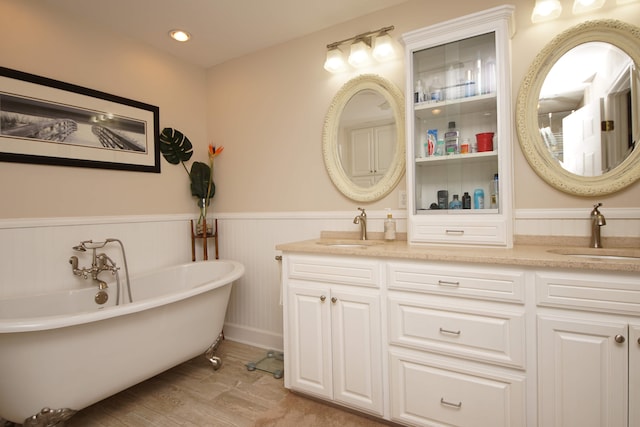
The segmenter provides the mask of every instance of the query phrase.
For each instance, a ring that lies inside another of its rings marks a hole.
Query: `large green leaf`
[[[207,164],[200,162],[194,162],[192,165],[190,174],[191,184],[191,191],[192,195],[198,198],[198,206],[202,207],[201,204],[201,199],[207,198],[207,191],[209,184],[210,174],[211,170]],[[215,196],[215,183],[212,182],[208,198]]]
[[[189,139],[179,131],[171,128],[164,128],[159,136],[160,142],[160,151],[166,160],[171,164],[177,164],[188,161],[193,156],[193,147]]]

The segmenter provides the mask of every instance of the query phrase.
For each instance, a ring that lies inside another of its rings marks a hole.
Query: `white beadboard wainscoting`
[[[515,211],[514,234],[519,235],[544,236],[570,236],[581,237],[590,236],[591,230],[590,213],[593,208],[593,204],[585,203],[585,207],[580,209],[532,209]],[[640,237],[640,207],[626,208],[609,208],[605,205],[598,209],[605,216],[607,224],[601,228],[602,237]]]
[[[158,268],[191,261],[191,253],[188,215],[144,216],[20,219],[0,220],[0,298],[12,296],[92,286],[87,280],[73,276],[69,262],[69,256],[78,255],[81,267],[90,264],[90,253],[78,253],[71,248],[84,240],[102,241],[107,238],[118,238],[124,243],[131,275]],[[352,222],[357,213],[355,206],[353,211],[325,212],[258,213],[217,213],[220,257],[239,261],[245,265],[246,273],[233,287],[224,330],[227,337],[236,341],[276,350],[282,350],[282,314],[280,280],[280,267],[275,246],[280,243],[317,238],[323,230],[358,231],[360,227]],[[561,210],[516,210],[514,228],[519,235],[589,236],[589,205],[583,209]],[[601,230],[604,237],[640,237],[640,208],[609,209],[605,207],[601,208],[608,224]],[[386,211],[368,211],[369,231],[382,232]],[[104,251],[122,268],[122,262],[117,245],[111,243]],[[406,212],[393,210],[399,232],[406,232]],[[110,283],[116,280],[105,273],[100,277]],[[213,258],[212,241],[208,251]]]

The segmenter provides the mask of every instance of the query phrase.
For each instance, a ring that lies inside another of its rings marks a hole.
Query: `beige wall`
[[[214,201],[216,210],[224,212],[321,211],[353,210],[360,205],[373,209],[398,208],[398,191],[405,188],[404,182],[384,200],[369,204],[354,203],[337,192],[325,172],[321,154],[321,134],[324,116],[334,94],[353,74],[331,75],[322,69],[326,44],[365,31],[389,25],[397,27],[391,34],[398,43],[402,33],[462,15],[502,4],[498,1],[457,2],[452,8],[432,7],[435,2],[416,0],[205,70],[179,62],[169,56],[102,29],[65,17],[33,0],[0,0],[0,25],[10,37],[0,38],[0,48],[3,66],[69,82],[160,106],[160,128],[168,126],[182,129],[196,146],[197,157],[204,158],[206,143],[226,146],[224,154],[217,159],[215,172],[218,191]],[[4,163],[0,163],[0,218],[153,214],[197,212],[189,195],[187,177],[183,170],[162,160],[162,174],[157,174]],[[569,0],[562,0],[565,11],[560,19],[551,23],[532,25],[529,19],[534,0],[519,0],[511,3],[516,5],[516,34],[513,40],[513,95],[515,99],[521,81],[536,53],[557,33],[586,18],[571,17]],[[514,133],[515,209],[588,207],[597,200],[572,197],[551,189],[530,169],[520,151]],[[640,3],[615,7],[614,0],[608,0],[603,11],[588,18],[614,18],[633,23],[640,22]],[[403,55],[399,44],[401,55],[396,61],[362,71],[381,75],[393,81],[404,91]],[[608,207],[635,206],[640,198],[640,182],[630,188],[611,196],[597,198]]]
[[[184,131],[194,143],[202,144],[202,160],[206,159],[206,100],[204,94],[206,75],[202,68],[181,63],[174,58],[88,23],[80,22],[47,7],[38,0],[0,0],[0,28],[4,29],[0,41],[0,65],[11,68],[83,86],[154,105],[160,107],[160,126],[178,127]],[[36,165],[0,162],[0,218],[45,217],[62,217],[180,213],[189,212],[195,204],[191,199],[188,188],[188,177],[182,168],[170,165],[162,160],[162,174]]]

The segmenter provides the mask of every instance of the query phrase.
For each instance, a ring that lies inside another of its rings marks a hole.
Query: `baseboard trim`
[[[267,331],[248,327],[236,324],[224,323],[224,337],[230,340],[260,348],[278,351],[283,351],[283,335],[277,334]]]

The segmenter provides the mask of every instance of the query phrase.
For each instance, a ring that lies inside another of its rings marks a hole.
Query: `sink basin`
[[[380,244],[380,242],[368,240],[328,240],[324,241],[315,242],[320,245],[335,247],[352,248],[364,248],[375,245]]]
[[[563,248],[551,250],[548,252],[557,254],[583,258],[607,260],[615,260],[640,261],[640,250],[629,248],[586,248],[582,249],[578,248]]]

